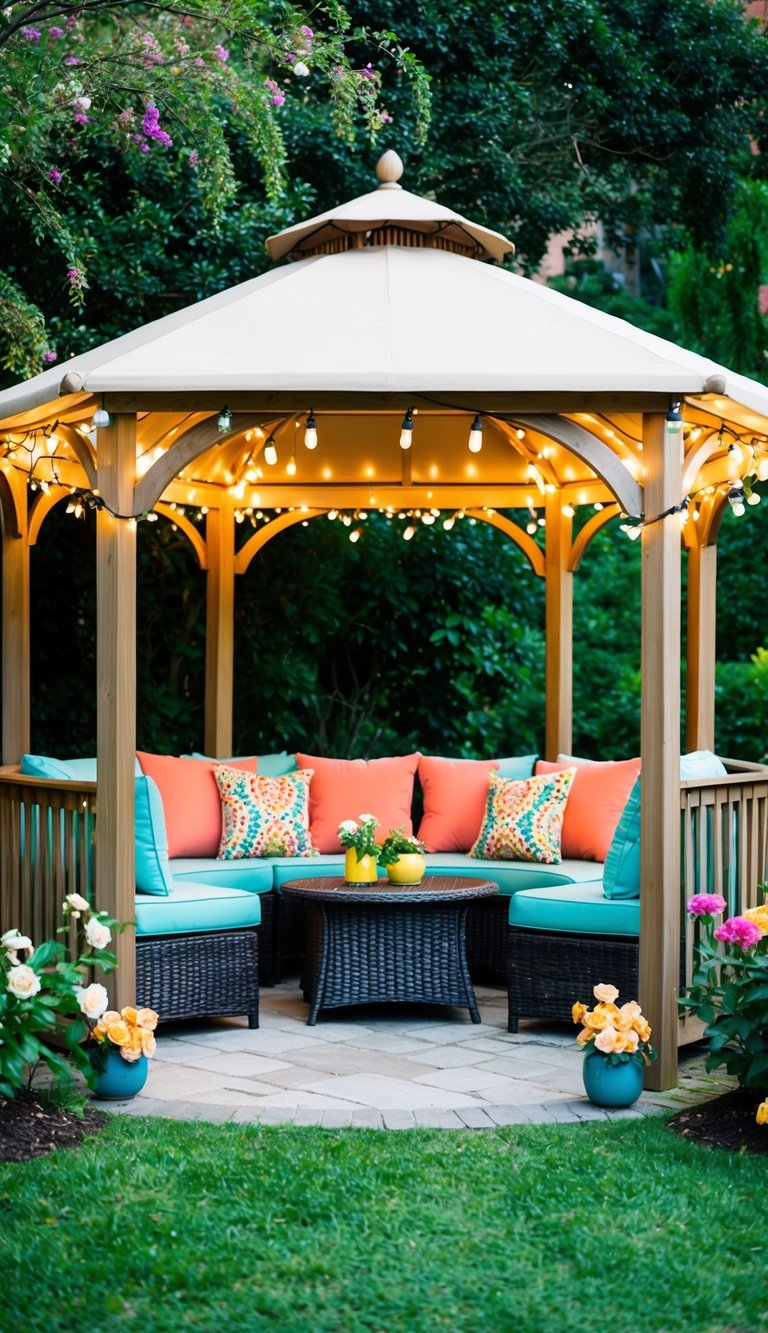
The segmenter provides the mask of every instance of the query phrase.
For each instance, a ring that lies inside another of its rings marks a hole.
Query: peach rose
[[[649,1041],[652,1029],[646,1019],[635,1019],[633,1023],[633,1027],[639,1038],[640,1042],[645,1042]]]
[[[126,1006],[121,1011],[121,1017],[130,1025],[137,1023],[137,1009],[132,1006]]]
[[[129,1039],[129,1029],[126,1023],[121,1020],[116,1022],[110,1023],[107,1027],[107,1035],[110,1041],[114,1044],[121,1047],[125,1045]]]
[[[615,1048],[615,1041],[618,1035],[612,1026],[606,1026],[603,1030],[599,1032],[595,1039],[595,1048],[605,1054],[610,1054],[614,1052]]]
[[[143,1054],[150,1057],[154,1055],[156,1048],[156,1042],[153,1032],[143,1029],[139,1029],[141,1036],[141,1049]]]
[[[29,966],[25,964],[18,964],[10,968],[7,975],[7,991],[19,999],[32,999],[41,989],[41,980],[37,973]]]
[[[577,1036],[576,1040],[577,1044],[583,1046],[592,1041],[594,1034],[593,1032],[586,1028],[582,1028],[582,1029]]]
[[[620,1012],[627,1017],[631,1019],[642,1017],[641,1009],[637,1001],[631,1001],[623,1004],[620,1009]]]
[[[636,1052],[639,1044],[639,1039],[638,1034],[633,1030],[631,1029],[624,1034],[626,1044],[625,1048],[628,1053],[632,1053]]]
[[[141,1048],[134,1048],[125,1046],[121,1048],[120,1053],[123,1059],[130,1063],[135,1062],[140,1059],[142,1052]]]
[[[603,1009],[599,1007],[594,1010],[586,1013],[583,1018],[583,1024],[589,1029],[593,1031],[599,1031],[605,1028],[609,1023],[609,1014]]]
[[[136,1022],[138,1026],[148,1031],[154,1031],[157,1026],[159,1020],[159,1016],[154,1010],[147,1008],[143,1008],[137,1011]]]
[[[579,1002],[575,1002],[572,1008],[572,1019],[575,1025],[581,1022],[583,1017],[587,1012],[587,1006]]]
[[[618,989],[611,985],[607,984],[599,984],[594,987],[593,994],[598,1001],[605,1002],[611,1002],[615,1001],[619,994]]]

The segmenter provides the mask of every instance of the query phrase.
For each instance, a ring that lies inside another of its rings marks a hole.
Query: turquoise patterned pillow
[[[468,854],[476,858],[492,860],[517,860],[554,864],[561,862],[561,834],[564,810],[576,769],[570,768],[557,773],[532,777],[525,780],[506,779],[494,772],[489,773],[489,789],[484,820],[478,838]]]
[[[222,806],[222,837],[218,857],[227,860],[251,857],[286,856],[309,857],[315,854],[309,831],[308,804],[309,786],[313,771],[308,769],[274,778],[261,776],[230,768],[224,765],[216,765],[213,771],[219,790]]]

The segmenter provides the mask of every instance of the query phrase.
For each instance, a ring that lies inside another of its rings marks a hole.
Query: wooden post
[[[23,754],[30,749],[30,605],[28,519],[26,477],[11,471],[4,478],[9,503],[3,526],[2,557],[2,763],[17,764]],[[10,520],[10,510],[16,515],[13,525]]]
[[[688,549],[687,661],[686,682],[686,748],[690,751],[704,748],[714,750],[715,738],[716,595],[717,549],[715,544],[701,545],[697,542]]]
[[[645,508],[646,524],[642,533],[641,763],[641,904],[639,1001],[651,1024],[659,1059],[646,1074],[646,1086],[658,1090],[676,1085],[677,1079],[679,959],[681,907],[680,814],[680,634],[681,558],[680,522],[677,514],[652,522],[659,514],[680,501],[681,473],[681,436],[667,432],[663,415],[654,414],[644,417]]]
[[[573,575],[567,567],[571,546],[571,518],[563,515],[561,498],[556,492],[546,496],[545,600],[546,604],[546,720],[545,755],[548,760],[556,760],[558,753],[570,753],[572,748],[573,588]]]
[[[135,914],[134,777],[135,750],[136,680],[136,523],[116,518],[104,509],[97,513],[97,824],[95,854],[96,905],[120,921],[133,921]],[[136,455],[136,417],[125,414],[114,416],[112,426],[98,431],[98,487],[105,504],[120,514],[133,514]],[[117,1008],[136,1002],[135,933],[131,926],[113,942],[119,965],[109,988]]]
[[[234,548],[235,532],[234,509],[228,497],[222,497],[219,509],[209,509],[206,520],[207,554],[208,558],[207,587],[205,714],[205,753],[215,757],[225,757],[232,754],[233,688],[234,676],[234,600],[235,558]]]

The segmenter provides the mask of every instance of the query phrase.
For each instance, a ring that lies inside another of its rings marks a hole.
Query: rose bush
[[[84,1041],[108,1007],[107,990],[99,983],[89,982],[89,974],[95,967],[108,974],[117,964],[113,953],[106,951],[114,930],[121,930],[124,926],[92,908],[81,895],[71,894],[63,904],[64,925],[58,930],[69,937],[69,948],[59,941],[48,940],[35,947],[31,939],[13,927],[0,937],[0,1094],[10,1098],[30,1083],[39,1064],[44,1063],[57,1078],[71,1077],[73,1065],[92,1083],[94,1074]]]

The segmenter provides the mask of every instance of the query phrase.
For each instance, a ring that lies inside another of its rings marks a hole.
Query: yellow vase
[[[358,860],[356,848],[351,847],[346,850],[344,867],[345,881],[349,884],[364,884],[375,883],[378,878],[378,865],[376,857],[371,855],[364,855]]]
[[[404,853],[399,856],[397,861],[387,866],[387,872],[390,882],[400,885],[415,885],[421,882],[424,876],[426,868],[426,862],[424,856],[420,853]]]

